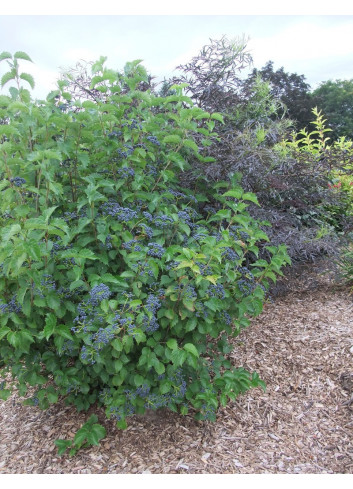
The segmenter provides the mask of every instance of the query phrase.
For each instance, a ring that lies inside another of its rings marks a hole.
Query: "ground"
[[[351,474],[353,470],[353,406],[343,405],[352,396],[341,378],[342,374],[353,374],[353,298],[348,288],[339,286],[327,275],[321,276],[303,269],[296,285],[283,296],[277,296],[252,323],[250,327],[232,341],[234,347],[231,356],[235,365],[257,371],[267,385],[266,393],[259,389],[252,389],[219,411],[216,423],[194,421],[192,415],[183,416],[164,411],[153,416],[131,417],[126,431],[119,431],[112,421],[105,420],[104,411],[96,411],[100,422],[107,428],[107,435],[100,446],[82,450],[74,457],[58,457],[54,441],[59,438],[71,438],[88,418],[90,413],[77,413],[73,407],[58,403],[45,412],[21,404],[16,392],[5,402],[0,400],[0,474],[130,474],[134,473],[175,474],[296,474]]]

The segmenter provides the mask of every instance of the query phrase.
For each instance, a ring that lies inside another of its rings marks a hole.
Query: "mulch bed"
[[[342,381],[341,374],[353,374],[353,297],[347,288],[337,286],[330,278],[304,273],[299,279],[297,288],[267,304],[262,314],[239,336],[232,340],[233,348],[231,355],[235,365],[257,371],[267,385],[265,394],[260,388],[248,391],[226,407],[219,410],[216,423],[195,421],[191,415],[181,416],[165,410],[148,416],[131,417],[126,431],[117,430],[113,421],[106,420],[103,410],[96,410],[99,420],[107,428],[107,435],[100,446],[79,451],[75,457],[58,457],[54,440],[61,438],[72,438],[91,413],[77,413],[74,408],[59,402],[44,412],[32,407],[23,406],[16,392],[5,402],[0,400],[0,473],[5,474],[216,474],[351,474],[353,470],[353,406],[343,405],[353,394]]]

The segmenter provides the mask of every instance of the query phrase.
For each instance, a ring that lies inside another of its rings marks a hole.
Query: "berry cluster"
[[[199,267],[201,275],[203,276],[212,275],[212,267],[210,265],[206,265],[199,262],[196,262],[196,265]]]
[[[249,234],[245,232],[240,230],[242,228],[239,226],[233,226],[235,225],[231,226],[230,227],[229,235],[235,239],[239,239],[239,237],[243,240],[245,241],[249,239]]]
[[[151,176],[155,177],[158,176],[158,170],[155,165],[147,164],[144,171],[145,174]]]
[[[177,191],[174,190],[170,188],[168,190],[169,194],[170,193],[175,197],[177,198],[190,200],[194,202],[194,203],[198,203],[197,199],[192,195],[188,195],[184,193]]]
[[[196,317],[206,319],[208,316],[208,311],[205,305],[202,303],[198,301],[196,303],[195,301],[195,306],[196,310],[195,315]]]
[[[208,288],[208,290],[207,291],[210,297],[215,297],[220,299],[224,299],[226,294],[225,295],[225,290],[223,286],[220,284],[215,284],[217,285],[211,284]]]
[[[172,218],[166,215],[162,215],[158,216],[155,216],[154,221],[155,226],[159,228],[164,228],[173,223],[174,222]]]
[[[138,213],[136,211],[129,208],[121,207],[119,203],[111,201],[102,204],[100,210],[103,216],[108,215],[113,217],[122,222],[128,222],[138,217]]]
[[[191,228],[195,225],[191,222],[191,218],[189,213],[187,210],[183,210],[178,212],[178,217],[180,221],[184,222]]]
[[[19,313],[22,311],[22,307],[17,301],[17,297],[18,296],[14,295],[13,296],[9,302],[4,304],[0,304],[0,311],[3,313]]]
[[[10,182],[14,184],[15,186],[20,187],[27,182],[26,181],[26,180],[20,177],[15,177],[10,179]]]
[[[124,243],[123,242],[122,248],[127,249],[125,250],[139,252],[142,250],[140,245],[136,244],[139,242],[137,239],[133,239],[129,241]]]
[[[65,340],[60,350],[60,355],[63,354],[73,355],[75,351],[75,345],[74,341],[70,340]]]
[[[225,323],[229,326],[232,324],[232,319],[230,315],[227,312],[223,311],[222,311],[220,315],[220,317],[221,321]]]
[[[231,248],[229,247],[225,247],[224,251],[222,253],[222,257],[223,257],[228,261],[234,262],[240,259],[239,255]]]
[[[105,246],[107,250],[113,249],[112,248],[113,246],[111,242],[112,238],[113,237],[109,234],[108,234],[105,240]]]
[[[134,177],[135,175],[135,170],[134,172],[133,168],[127,167],[122,167],[117,170],[117,173],[121,178],[126,179],[130,177]]]
[[[151,242],[147,244],[148,248],[147,255],[158,258],[161,258],[165,252],[165,249],[160,244]]]
[[[112,132],[108,134],[108,136],[110,139],[121,136],[122,134],[122,132],[120,131],[112,131]]]
[[[101,301],[105,299],[109,299],[112,293],[111,292],[108,286],[107,286],[102,283],[101,284],[94,286],[89,293],[90,297],[89,302],[94,306],[98,305]]]
[[[91,289],[89,298],[86,302],[82,302],[78,304],[77,309],[78,315],[72,322],[77,323],[82,327],[80,329],[74,326],[70,329],[76,333],[81,331],[87,333],[89,329],[95,322],[102,323],[104,320],[103,316],[99,312],[96,308],[101,302],[102,300],[110,298],[111,294],[109,287],[103,284],[99,284]]]
[[[197,297],[197,293],[194,287],[190,285],[187,285],[186,287],[182,284],[178,284],[180,285],[175,286],[175,291],[176,289],[179,293],[180,297],[181,297],[186,300],[192,300],[196,298]]]
[[[135,129],[141,129],[142,131],[142,125],[136,119],[132,118],[131,120],[127,122],[122,124],[122,127],[128,127],[130,130]]]
[[[61,244],[60,245],[61,241],[60,238],[57,238],[57,241],[53,243],[53,245],[50,251],[50,253],[52,257],[56,255],[59,251],[63,251],[71,249],[73,245],[71,244],[65,246]]]
[[[136,270],[136,271],[141,277],[145,276],[154,277],[154,275],[153,271],[150,266],[146,263],[141,261],[139,261],[136,263],[131,265],[132,268]]]
[[[144,223],[142,223],[138,226],[141,228],[141,232],[147,236],[150,240],[153,236],[154,232],[152,228],[148,226]]]
[[[154,314],[161,308],[161,303],[159,297],[156,296],[152,294],[149,294],[146,300],[145,308],[150,312]]]
[[[103,328],[99,328],[99,329],[96,333],[91,336],[91,338],[93,342],[93,347],[95,350],[97,352],[104,348],[107,344],[109,344],[112,339],[114,339],[116,330],[114,326],[109,326],[111,327]]]
[[[48,290],[56,290],[56,285],[55,280],[54,280],[52,275],[48,274],[44,274],[42,279],[40,283],[40,285],[44,288]]]
[[[147,136],[147,138],[146,139],[153,144],[157,146],[160,146],[160,142],[158,141],[157,137],[153,136]]]
[[[155,315],[152,314],[152,316],[143,315],[143,321],[142,326],[144,331],[148,333],[153,333],[159,329],[159,324],[157,319]]]

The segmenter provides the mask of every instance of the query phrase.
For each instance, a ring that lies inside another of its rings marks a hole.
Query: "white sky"
[[[347,7],[348,2],[335,1],[335,11],[326,6],[324,1],[296,1],[297,8],[291,11],[283,7],[284,2],[251,2],[251,9],[229,7],[235,0],[214,6],[209,0],[197,1],[193,0],[173,2],[174,11],[164,5],[168,2],[138,1],[131,2],[132,7],[119,7],[103,6],[98,12],[98,6],[76,0],[60,1],[60,11],[71,15],[56,15],[49,3],[27,2],[24,6],[0,7],[0,51],[14,52],[18,50],[28,52],[35,64],[22,61],[22,70],[32,74],[36,82],[35,97],[44,98],[50,90],[54,89],[61,69],[74,66],[78,60],[93,61],[103,55],[108,57],[107,66],[121,70],[126,62],[140,58],[150,74],[160,78],[171,76],[176,66],[190,61],[211,38],[216,39],[225,35],[230,39],[244,35],[249,38],[248,48],[253,57],[254,67],[261,68],[267,61],[273,60],[275,70],[283,66],[286,72],[303,74],[313,89],[321,82],[330,79],[353,79],[353,7]],[[0,76],[7,70],[7,64],[4,60],[0,64]],[[315,15],[316,11],[326,15]],[[172,15],[176,11],[181,15]],[[3,92],[8,92],[5,85]],[[83,13],[90,15],[76,15]]]

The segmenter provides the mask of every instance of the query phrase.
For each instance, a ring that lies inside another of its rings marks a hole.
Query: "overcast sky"
[[[55,80],[59,78],[60,69],[74,66],[78,60],[93,61],[103,55],[108,57],[107,66],[121,70],[127,61],[141,58],[149,73],[160,78],[171,76],[176,66],[190,61],[211,38],[217,39],[225,35],[230,39],[244,35],[248,39],[248,50],[252,53],[254,67],[261,68],[267,61],[273,60],[275,70],[283,66],[286,72],[303,74],[313,89],[321,82],[331,79],[353,79],[353,15],[240,15],[233,13],[226,15],[211,14],[205,15],[139,15],[124,15],[119,13],[114,15],[43,15],[41,10],[41,15],[7,15],[13,13],[10,8],[5,15],[0,15],[0,51],[26,51],[35,63],[22,62],[22,70],[32,74],[36,82],[35,97],[44,98],[50,90],[55,89]],[[0,76],[6,71],[7,63],[3,60],[0,64]],[[31,12],[37,13],[32,7]]]

